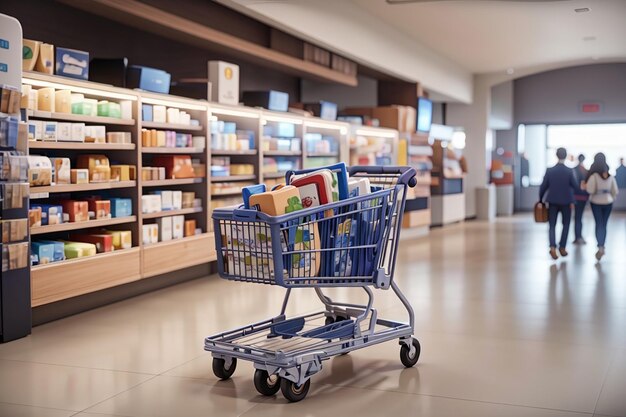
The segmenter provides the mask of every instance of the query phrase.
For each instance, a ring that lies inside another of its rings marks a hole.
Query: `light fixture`
[[[584,8],[577,8],[573,10],[577,13],[585,13],[590,11],[591,9],[587,7],[582,7]]]
[[[506,70],[506,74],[509,75],[513,75],[514,73],[514,68],[509,68]]]
[[[466,145],[466,134],[465,132],[461,130],[457,130],[452,134],[452,138],[451,142],[453,147],[457,149],[465,149]]]
[[[303,120],[288,117],[276,116],[267,115],[263,115],[263,119],[266,121],[280,122],[289,123],[296,125],[300,125],[303,124]]]
[[[395,132],[383,130],[371,129],[366,129],[360,128],[362,129],[356,129],[355,134],[361,136],[367,136],[387,138],[395,138],[396,136]]]
[[[162,105],[168,107],[182,108],[183,109],[207,111],[207,105],[202,105],[166,100],[148,97],[142,97],[142,102],[144,103],[156,105]]]
[[[73,86],[55,82],[34,79],[28,78],[27,76],[22,79],[22,83],[38,87],[48,87],[58,89],[70,90],[75,93],[85,94],[94,96],[124,100],[137,101],[138,97],[135,95],[126,94],[90,88]]]
[[[226,115],[239,117],[250,118],[254,118],[258,119],[260,116],[258,113],[227,109],[213,108],[211,107],[211,114]]]
[[[308,127],[323,129],[328,129],[335,130],[344,131],[345,134],[347,130],[344,126],[327,123],[312,121],[305,121],[305,125]]]

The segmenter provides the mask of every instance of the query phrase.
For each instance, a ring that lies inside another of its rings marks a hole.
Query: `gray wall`
[[[354,87],[318,82],[302,79],[301,84],[301,96],[302,102],[308,103],[322,100],[329,101],[336,103],[340,109],[348,107],[364,107],[377,106],[378,102],[378,96],[377,92],[378,84],[376,80],[365,76],[358,76],[358,86]]]
[[[492,129],[511,129],[513,124],[514,113],[513,109],[514,85],[512,81],[508,81],[491,87],[491,97],[490,112],[489,127]]]
[[[617,63],[615,64],[597,64],[560,69],[517,79],[514,83],[514,120],[513,129],[506,131],[498,131],[496,137],[497,145],[507,148],[512,145],[511,138],[517,138],[517,125],[522,124],[573,124],[626,122],[626,64]],[[521,188],[516,178],[515,210],[530,210],[537,199],[538,187]],[[584,101],[602,103],[601,113],[581,113],[579,104]],[[624,207],[624,202],[620,200],[616,207]],[[515,168],[519,173],[519,164]]]

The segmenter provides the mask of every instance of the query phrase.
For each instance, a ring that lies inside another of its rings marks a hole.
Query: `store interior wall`
[[[350,107],[374,107],[378,105],[378,81],[372,78],[360,75],[358,78],[358,86],[353,87],[313,81],[304,79],[301,82],[301,100],[306,103],[324,100],[333,102],[337,104],[339,109]]]
[[[0,5],[0,12],[16,17],[21,22],[25,38],[40,40],[59,46],[88,51],[91,57],[116,58],[127,57],[130,64],[141,65],[162,69],[172,73],[172,80],[178,80],[182,78],[207,78],[207,61],[218,59],[240,64],[240,92],[273,89],[289,93],[291,102],[300,101],[300,78],[246,62],[223,53],[209,51],[146,32],[49,0],[1,0]],[[173,93],[196,98],[207,98],[207,84],[199,84],[194,86],[180,87],[172,90]],[[256,31],[250,29],[247,36],[255,36]]]
[[[519,124],[576,124],[599,123],[626,123],[626,64],[622,63],[599,64],[571,67],[544,72],[517,79],[513,82],[514,110],[514,121],[512,129],[496,131],[496,147],[502,147],[517,154],[517,137]],[[537,200],[538,194],[538,186],[522,187],[516,174],[515,207],[517,211],[531,210]],[[579,107],[582,102],[601,102],[601,111],[597,113],[583,113]],[[516,159],[515,172],[519,173],[519,154]]]

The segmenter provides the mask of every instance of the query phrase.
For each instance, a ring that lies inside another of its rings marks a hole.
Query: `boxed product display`
[[[171,76],[170,74],[162,70],[141,66],[130,65],[127,69],[126,76],[126,88],[138,88],[142,90],[167,94],[169,93]]]
[[[92,197],[87,199],[89,214],[90,212],[90,218],[92,217],[97,220],[103,219],[107,219],[111,218],[111,204],[110,200],[106,200],[99,197]]]
[[[64,122],[58,122],[57,125],[57,141],[62,142],[66,142],[71,141],[72,137],[72,123]]]
[[[83,123],[72,123],[71,126],[71,136],[70,140],[73,142],[84,142],[85,140],[85,131],[86,125]]]
[[[97,103],[97,115],[103,117],[121,118],[121,107],[119,103],[114,102],[110,102],[106,100],[102,100]]]
[[[63,206],[59,205],[49,204],[31,204],[31,209],[41,209],[41,224],[42,226],[58,224],[63,223]]]
[[[151,122],[153,121],[153,106],[149,104],[142,104],[142,121]]]
[[[192,167],[191,157],[187,155],[170,155],[166,156],[157,156],[153,158],[153,163],[155,166],[164,167],[166,172],[166,178],[170,179],[185,178],[194,178],[195,174],[193,166]]]
[[[42,208],[40,207],[31,207],[29,210],[29,223],[30,227],[38,227],[42,225]]]
[[[174,209],[173,204],[173,191],[163,190],[165,191],[156,191],[154,196],[151,196],[158,198],[159,202],[160,210],[158,211],[165,210],[170,210]]]
[[[71,94],[72,94],[70,90],[56,90],[54,94],[55,106],[53,111],[60,113],[71,113]]]
[[[184,227],[185,219],[184,215],[176,215],[178,216],[173,216],[171,217],[172,221],[172,239],[180,239],[184,237]]]
[[[159,232],[159,241],[164,242],[162,241],[167,241],[172,240],[172,228],[173,226],[172,217],[165,217],[157,219],[158,230]]]
[[[48,157],[42,156],[31,155],[27,157],[28,165],[28,181],[31,186],[46,186],[51,184],[52,178],[52,165],[50,160]]]
[[[91,243],[75,242],[65,242],[64,250],[66,259],[71,259],[84,257],[96,255],[97,251],[95,245]]]
[[[69,215],[69,222],[81,222],[89,220],[89,213],[88,202],[84,201],[66,200],[62,201],[63,211],[64,213]]]
[[[56,47],[56,63],[55,74],[80,79],[87,80],[89,72],[89,53],[83,51],[59,47]]]
[[[101,233],[107,234],[112,236],[112,243],[115,250],[128,249],[132,247],[132,232],[128,230],[106,230]]]
[[[132,200],[129,198],[110,198],[111,208],[111,214],[114,218],[132,216]]]
[[[39,54],[39,50],[41,42],[33,40],[27,39],[22,39],[23,49],[23,54],[22,66],[24,71],[34,71],[35,67]]]
[[[90,143],[106,143],[107,139],[106,129],[105,126],[84,126],[84,141]]]
[[[102,253],[109,252],[113,251],[113,236],[106,234],[70,234],[70,240],[78,242],[89,243],[95,245],[97,253]]]
[[[55,249],[54,244],[45,242],[33,241],[31,244],[31,248],[32,252],[31,256],[34,265],[41,265],[50,263],[54,261],[54,251]]]
[[[288,93],[272,90],[267,91],[248,91],[243,93],[242,99],[246,106],[253,107],[261,107],[269,110],[287,112],[289,105],[289,95]]]
[[[127,144],[132,143],[132,139],[131,134],[130,132],[107,132],[106,135],[106,142],[109,143],[116,143]]]
[[[143,224],[142,227],[142,241],[144,245],[152,244],[154,243],[158,243],[159,239],[159,229],[157,224]]]
[[[181,208],[189,208],[194,207],[195,193],[196,192],[181,192]]]
[[[196,225],[196,221],[192,219],[188,220],[185,220],[184,225],[184,237],[187,237],[195,235]]]
[[[126,181],[135,180],[135,177],[130,175],[132,171],[130,165],[111,165],[111,181]]]
[[[65,256],[64,246],[65,246],[64,242],[60,241],[44,240],[46,241],[41,241],[50,244],[52,244],[54,249],[53,256],[53,262],[55,262],[62,261],[66,259]]]
[[[42,88],[37,90],[38,98],[38,110],[43,111],[51,112],[55,112],[55,89],[50,87]]]
[[[182,191],[178,190],[174,190],[176,191],[172,191],[172,209],[174,210],[178,210],[182,208]]]
[[[237,105],[239,100],[239,66],[237,65],[222,61],[209,61],[208,65],[209,81],[211,85],[211,94],[210,101],[226,104]]]
[[[160,195],[142,195],[142,211],[144,214],[157,213],[163,211],[162,204],[162,199]]]
[[[104,155],[79,155],[77,161],[77,167],[80,169],[89,169],[89,181],[93,183],[110,181],[111,171],[109,164],[109,159]]]
[[[42,136],[43,141],[57,141],[57,122],[53,121],[44,121],[43,124],[43,138]]]
[[[70,172],[70,179],[72,184],[88,184],[89,182],[89,170],[87,169],[71,169]]]
[[[69,158],[51,158],[52,174],[52,182],[56,184],[71,184],[71,167]]]

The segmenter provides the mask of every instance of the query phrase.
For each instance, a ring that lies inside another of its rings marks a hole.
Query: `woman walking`
[[[607,230],[607,226],[615,197],[619,192],[615,178],[609,175],[609,168],[606,162],[606,158],[603,153],[599,153],[594,156],[594,161],[589,170],[586,182],[586,189],[590,196],[591,207],[595,221],[595,227],[598,250],[596,254],[597,260],[601,260],[605,253],[605,245]]]

